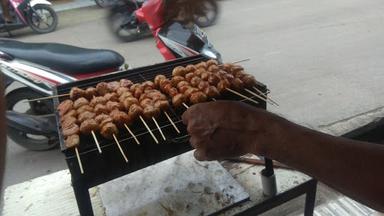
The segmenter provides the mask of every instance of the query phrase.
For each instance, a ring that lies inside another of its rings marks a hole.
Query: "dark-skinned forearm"
[[[277,141],[266,146],[263,153],[267,156],[286,164],[311,176],[327,184],[337,190],[380,211],[384,211],[384,145],[351,140],[339,137],[335,137],[308,129],[283,120],[283,126],[276,126],[274,130],[282,130],[276,133],[285,135],[278,135]]]

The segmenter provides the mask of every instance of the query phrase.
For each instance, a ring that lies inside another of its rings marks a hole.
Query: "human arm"
[[[384,179],[383,167],[384,163],[384,146],[378,144],[356,141],[328,135],[300,126],[273,114],[239,102],[218,101],[209,103],[200,104],[193,106],[184,113],[183,120],[191,137],[190,141],[192,146],[196,148],[195,157],[200,160],[218,160],[250,153],[264,156],[275,159],[307,174],[314,177],[341,192],[380,211],[384,211],[384,187],[382,183]]]

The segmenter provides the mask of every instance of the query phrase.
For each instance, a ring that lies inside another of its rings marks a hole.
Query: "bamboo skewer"
[[[164,113],[167,118],[174,128],[178,134],[182,133],[180,131],[174,122],[170,117],[166,111],[164,111]]]
[[[252,102],[256,104],[258,104],[258,102],[254,100],[253,99],[246,96],[238,92],[228,88],[226,88],[227,91],[231,91],[230,92],[239,96]]]
[[[102,151],[101,148],[97,139],[95,132],[92,130],[91,133],[95,142],[99,152],[101,155]]]
[[[163,132],[160,127],[158,123],[154,117],[152,117],[152,119],[157,127],[164,141],[166,140],[165,136],[164,136]]]
[[[262,95],[267,99],[269,100],[277,106],[279,106],[279,104],[273,100],[271,100],[273,99],[269,97],[265,94],[255,87],[252,88]]]
[[[135,135],[125,123],[124,125],[125,127],[130,134],[134,139],[137,144],[140,145],[140,143]]]
[[[266,102],[272,104],[270,105],[274,105],[277,106],[275,104],[266,98],[263,97],[250,90],[245,88],[244,90],[260,99]]]
[[[124,152],[115,134],[113,134],[113,137],[118,147],[126,162],[127,164],[128,162],[128,161],[127,157]]]
[[[156,143],[157,144],[159,144],[159,142],[152,132],[148,125],[147,125],[145,121],[142,117],[143,116],[139,116],[139,117],[146,128]]]
[[[187,110],[189,107],[189,106],[183,102],[182,104]]]
[[[80,155],[77,147],[75,147],[76,156],[78,161],[79,166],[81,174],[84,174],[84,172],[82,164],[80,157]]]
[[[69,93],[67,94],[56,95],[44,97],[32,99],[25,101],[28,102],[32,102],[41,100],[45,100],[59,97],[69,96],[70,95]]]

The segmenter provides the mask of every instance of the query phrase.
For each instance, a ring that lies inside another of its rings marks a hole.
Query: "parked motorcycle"
[[[120,39],[127,42],[134,41],[151,35],[150,25],[144,17],[140,22],[133,22],[129,19],[135,19],[137,15],[140,16],[145,16],[149,17],[149,14],[145,15],[143,12],[142,8],[146,1],[142,0],[100,0],[103,1],[115,1],[109,13],[108,19],[109,25],[113,33]],[[206,0],[203,4],[202,10],[200,14],[196,14],[194,18],[194,23],[200,27],[207,27],[212,25],[216,22],[219,12],[219,8],[216,0]],[[146,11],[156,15],[157,11],[156,8],[151,11]],[[163,1],[158,1],[153,4],[158,7]],[[154,28],[153,31],[157,31]]]
[[[58,22],[58,17],[55,11],[51,8],[51,3],[46,0],[9,0],[9,4],[10,6],[9,10],[13,21],[12,23],[6,23],[1,13],[0,20],[0,32],[7,32],[11,37],[11,31],[22,28],[29,27],[36,33],[48,33],[53,31],[56,29]]]
[[[25,43],[12,40],[0,39],[0,68],[6,79],[6,85],[9,91],[6,95],[7,105],[8,136],[19,145],[31,150],[46,150],[55,147],[58,143],[52,100],[38,100],[25,103],[28,99],[39,98],[52,95],[54,86],[82,79],[118,71],[124,69],[124,58],[116,52],[108,50],[95,50],[54,43]],[[182,57],[192,56],[200,53],[209,57],[221,61],[221,57],[208,40],[205,34],[196,26],[185,26],[179,22],[171,22],[162,27],[157,37],[157,47],[166,60]],[[21,83],[23,87],[11,90],[11,85],[15,82]]]

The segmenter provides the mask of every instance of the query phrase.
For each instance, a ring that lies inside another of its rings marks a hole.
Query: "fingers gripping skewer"
[[[140,143],[135,135],[130,129],[128,126],[129,125],[124,124],[125,128],[127,129],[130,134],[134,139],[137,144],[140,145]]]
[[[76,155],[78,162],[81,173],[82,174],[84,174],[84,172],[80,156],[77,146],[75,149]]]
[[[163,140],[167,140],[166,139],[158,123],[154,117],[152,117],[152,119],[157,127],[163,139]]]
[[[159,142],[156,137],[155,137],[153,133],[149,127],[146,123],[142,116],[139,116],[139,117],[146,128],[156,143],[157,144],[159,144]]]
[[[258,102],[254,100],[253,99],[246,96],[238,92],[228,88],[226,88],[227,91],[231,91],[230,92],[239,96],[252,102],[256,104],[258,104]]]
[[[269,97],[265,94],[255,87],[252,88],[258,92],[258,93],[262,95],[268,100],[270,100],[270,102],[271,102],[277,106],[279,106],[279,104],[273,100],[273,99]]]
[[[51,99],[59,97],[69,96],[71,94],[63,94],[59,95],[56,95],[44,97],[38,98],[27,100],[24,102],[31,102],[43,100]]]
[[[96,136],[95,132],[92,130],[91,133],[95,142],[99,152],[101,155],[102,151],[100,145]]]
[[[127,157],[124,152],[115,134],[113,134],[113,137],[120,151],[123,156],[125,161],[126,161],[127,164],[128,162],[128,161]]]
[[[170,117],[166,111],[164,111],[164,113],[167,118],[172,125],[176,131],[176,132],[180,134],[181,133],[177,126],[176,125]]]

